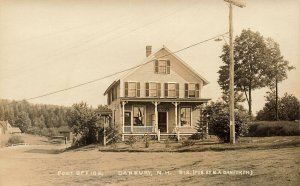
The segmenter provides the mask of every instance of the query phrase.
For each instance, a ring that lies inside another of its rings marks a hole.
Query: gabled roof
[[[137,66],[136,68],[132,68],[132,69],[128,71],[129,72],[121,76],[114,81],[113,82],[106,90],[104,93],[105,96],[109,90],[118,82],[121,80],[119,79],[123,79],[130,75],[140,68],[144,65],[150,62],[155,59],[158,59],[162,57],[165,57],[171,55],[175,58],[180,62],[181,62],[186,69],[187,70],[191,72],[196,78],[203,81],[203,85],[207,85],[209,83],[207,80],[194,70],[193,69],[193,68],[186,63],[173,52],[169,50],[166,46],[163,46],[163,47],[155,52],[154,52],[146,58],[142,64]],[[155,54],[164,49],[170,54],[162,56],[158,58],[156,58],[155,58]]]

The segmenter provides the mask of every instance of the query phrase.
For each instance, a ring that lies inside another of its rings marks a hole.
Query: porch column
[[[158,111],[157,107],[160,102],[154,101],[156,102],[151,102],[154,104],[155,108],[155,121],[154,132],[157,132],[158,130]]]
[[[177,129],[178,125],[178,115],[177,117],[178,111],[178,105],[181,103],[176,102],[172,102],[172,103],[175,107],[175,126]]]
[[[124,138],[125,128],[124,130],[125,124],[125,104],[128,102],[122,101],[122,141],[126,140]]]

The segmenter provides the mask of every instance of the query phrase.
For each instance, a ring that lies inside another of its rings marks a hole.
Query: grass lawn
[[[214,151],[224,151],[228,150],[251,149],[271,149],[289,147],[300,147],[300,136],[272,137],[243,137],[238,140],[236,144],[233,145],[225,143],[220,142],[216,137],[212,136],[207,139],[203,141],[196,141],[194,145],[190,146],[185,146],[181,143],[176,141],[169,141],[167,144],[166,141],[150,141],[150,148],[145,148],[145,143],[141,141],[136,143],[131,147],[123,142],[118,143],[115,145],[111,145],[104,147],[99,145],[99,151],[120,152],[191,152]]]
[[[43,145],[48,144],[48,138],[43,136],[34,135],[22,133],[23,134],[10,134],[0,135],[0,148],[3,147],[5,147],[7,143],[9,138],[13,135],[17,135],[21,136],[21,137],[24,141],[24,143],[28,144]]]
[[[42,145],[32,145],[21,147],[10,147],[0,148],[0,185],[118,185],[299,185],[300,179],[299,137],[292,137],[245,138],[241,138],[240,142],[233,146],[238,147],[250,145],[258,147],[254,148],[243,148],[229,149],[233,145],[216,143],[215,145],[216,140],[212,138],[205,142],[197,142],[194,146],[188,147],[181,147],[180,143],[171,144],[171,148],[183,150],[179,152],[113,152],[99,151],[99,146],[94,145],[74,150],[62,151],[66,147],[64,144],[56,145],[52,144]],[[165,146],[164,142],[152,142],[149,149],[159,149]],[[202,146],[213,147],[222,149],[222,151],[211,149],[203,151],[197,152]],[[120,144],[115,148],[132,148],[127,145]],[[142,142],[133,147],[133,149],[138,149],[138,145],[141,145],[141,149],[145,149]],[[187,150],[190,152],[185,152],[185,148],[195,150]],[[134,171],[138,171],[139,174],[134,175]]]

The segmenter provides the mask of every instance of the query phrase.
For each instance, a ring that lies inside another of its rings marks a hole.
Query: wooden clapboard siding
[[[126,82],[135,81],[140,82],[140,97],[146,97],[146,83],[149,82],[157,82],[161,83],[161,97],[165,97],[164,83],[179,83],[179,98],[184,98],[185,96],[184,84],[190,82],[195,83],[199,83],[199,95],[201,95],[201,92],[200,94],[202,88],[203,82],[197,78],[189,71],[186,68],[183,64],[174,57],[170,55],[163,58],[161,59],[169,60],[170,62],[170,74],[160,74],[155,72],[155,61],[150,62],[144,65],[137,69],[127,76],[121,80],[121,82]],[[156,57],[163,56],[167,54],[169,54],[166,50],[162,49],[155,54]],[[124,83],[120,86],[125,86],[125,83]],[[126,88],[125,87],[122,89],[124,90]]]

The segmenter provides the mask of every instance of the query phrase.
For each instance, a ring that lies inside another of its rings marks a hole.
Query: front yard
[[[212,149],[202,152],[185,152],[181,153],[171,152],[104,152],[100,151],[97,145],[87,147],[68,151],[61,153],[60,149],[64,148],[64,144],[58,145],[31,145],[20,147],[10,147],[0,148],[0,185],[110,185],[256,185],[299,185],[300,172],[299,169],[300,164],[299,153],[299,137],[272,137],[268,138],[242,138],[241,142],[233,146],[238,147],[251,144],[263,147],[228,150],[231,145],[223,144],[203,144],[206,142],[200,142],[191,147],[177,147],[180,149],[193,149],[191,151],[207,146],[223,150],[221,151],[212,151]],[[298,145],[291,145],[267,148],[264,146],[276,143],[281,144],[298,141]],[[153,142],[150,146],[148,150],[163,147],[164,143]],[[180,143],[173,143],[172,147],[180,146]],[[121,144],[117,148],[127,148],[130,146],[122,147]],[[138,144],[132,148],[139,149]],[[141,149],[145,149],[141,144]]]
[[[203,141],[195,141],[194,144],[189,145],[187,140],[185,145],[183,142],[179,142],[170,140],[163,140],[159,142],[154,140],[150,141],[150,144],[148,148],[145,147],[145,142],[142,140],[137,141],[139,142],[134,143],[132,147],[123,142],[120,142],[115,145],[110,145],[105,147],[103,146],[99,146],[99,151],[120,152],[192,152],[215,151],[237,150],[242,149],[271,149],[291,147],[300,147],[300,136],[287,136],[283,137],[279,136],[273,137],[243,137],[238,140],[236,144],[232,145],[227,143],[223,143],[218,140],[215,136],[212,136],[207,139]]]

